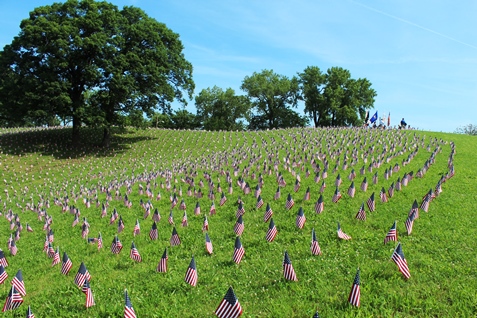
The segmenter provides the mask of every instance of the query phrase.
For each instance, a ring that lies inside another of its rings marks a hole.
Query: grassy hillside
[[[439,316],[468,317],[477,315],[475,239],[477,230],[474,195],[477,191],[474,157],[477,152],[477,138],[470,136],[429,132],[332,129],[299,129],[250,132],[217,132],[125,129],[116,131],[110,150],[97,147],[101,133],[91,130],[83,130],[84,145],[78,149],[68,148],[69,129],[20,131],[2,130],[0,137],[0,170],[4,190],[1,194],[0,246],[9,262],[7,279],[0,288],[0,301],[6,298],[14,274],[21,268],[27,293],[16,315],[23,315],[29,304],[37,317],[118,317],[124,311],[124,289],[128,292],[138,317],[211,317],[231,285],[243,309],[243,317],[312,317],[317,310],[321,317],[430,317]],[[40,214],[50,216],[54,239],[52,247],[68,254],[74,265],[67,276],[60,273],[61,263],[55,266],[43,250],[45,217]],[[398,242],[382,243],[394,221],[411,276],[407,281],[390,258]],[[423,196],[438,185],[442,179],[442,192],[431,201],[427,213],[421,209],[409,236],[405,224],[414,201],[421,205]],[[233,262],[236,216],[239,196],[244,203],[244,231],[240,237],[245,253],[240,265]],[[90,283],[96,305],[85,309],[85,296],[73,282],[82,261],[92,276]],[[17,231],[6,217],[17,213],[23,228],[17,242],[18,254],[11,256],[6,240]],[[414,177],[386,203],[381,202],[379,193],[410,174]],[[348,304],[348,296],[358,267],[360,271],[361,307]],[[278,233],[272,243],[265,239],[269,224],[263,219],[267,203],[271,206]],[[282,268],[284,251],[288,252],[298,281],[285,281]],[[102,249],[82,237],[81,223],[84,217],[89,222],[89,238],[102,236],[105,245]],[[195,287],[185,283],[184,277],[193,255],[199,279]],[[205,250],[205,234],[202,230],[205,214],[209,223],[209,234],[214,250],[211,256]],[[149,238],[155,208],[160,212],[157,241]],[[182,244],[171,247],[170,240],[173,227],[168,221],[170,211]],[[312,255],[310,251],[311,233],[314,227],[322,255]],[[166,247],[168,251],[168,268],[166,274],[155,271]],[[116,234],[125,247],[118,255],[111,254],[110,246]],[[133,240],[143,259],[139,264],[128,257]],[[261,195],[265,205],[257,210],[254,192],[262,177]],[[342,197],[336,204],[332,202],[337,175],[343,180],[339,187]],[[124,222],[125,229],[118,235],[118,219],[109,224],[114,208]],[[356,173],[354,199],[347,195],[352,168]],[[295,225],[300,206],[307,220],[302,230]],[[286,182],[279,199],[275,200],[280,173]],[[314,207],[321,193],[324,201],[324,212],[317,214]],[[186,205],[188,226],[181,226],[184,210],[179,209],[182,199]],[[372,213],[365,203],[374,192],[376,208]],[[337,222],[351,240],[337,239]],[[355,217],[363,202],[367,220],[359,220]],[[289,193],[296,204],[289,211],[284,206]],[[147,219],[140,200],[153,206]],[[219,184],[228,200],[220,207]],[[240,178],[251,187],[247,195],[239,185]],[[72,226],[75,209],[79,210],[79,225]],[[134,237],[133,230],[138,219],[142,233]],[[385,171],[396,167],[400,168],[385,180]],[[178,203],[173,209],[169,198],[175,193]],[[365,177],[368,183],[366,192],[359,189]],[[202,209],[199,215],[193,214],[197,202]],[[217,214],[208,215],[213,201]],[[455,175],[451,178],[449,161],[454,165]],[[107,205],[107,216],[101,217],[103,204]],[[417,172],[427,166],[428,170],[420,178]],[[297,177],[301,180],[298,192],[294,188]],[[303,200],[308,187],[311,200]],[[26,222],[33,228],[33,232],[26,232]],[[322,175],[328,161],[327,178]],[[200,189],[204,197],[193,195]],[[216,198],[208,198],[211,188]],[[125,205],[125,195],[132,206]],[[232,189],[229,194],[228,173]],[[327,187],[320,193],[323,181]]]

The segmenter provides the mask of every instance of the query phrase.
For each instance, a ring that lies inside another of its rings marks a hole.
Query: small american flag
[[[356,189],[355,188],[354,183],[352,180],[350,187],[348,189],[348,195],[352,198],[354,198]]]
[[[173,212],[171,208],[169,215],[168,220],[168,221],[170,225],[174,225],[173,214]]]
[[[356,215],[356,219],[362,220],[366,220],[366,215],[364,207],[364,203],[363,202],[359,210]]]
[[[413,204],[409,213],[410,216],[411,213],[415,213],[415,218],[416,220],[419,216],[419,208],[418,204],[416,200],[414,200]]]
[[[322,253],[317,239],[316,236],[314,228],[313,227],[312,232],[311,246],[310,248],[312,255],[321,255]]]
[[[98,236],[97,242],[98,246],[98,250],[100,250],[103,246],[103,242],[101,233],[99,233]]]
[[[393,181],[388,189],[388,194],[389,198],[392,198],[394,194],[394,183]]]
[[[238,236],[242,235],[244,228],[244,224],[242,215],[240,215],[237,220],[234,226],[234,231],[237,236]]]
[[[26,224],[26,228],[28,232],[33,232],[33,230],[29,224],[27,222]]]
[[[152,217],[152,220],[158,223],[160,221],[161,217],[159,212],[157,208],[156,207]]]
[[[117,228],[118,233],[121,233],[124,229],[125,227],[123,219],[122,221],[122,216],[119,217],[118,226],[118,230]]]
[[[388,200],[385,189],[384,188],[383,186],[380,192],[380,194],[381,202],[385,203],[389,201]]]
[[[63,275],[67,275],[71,269],[72,267],[72,262],[66,253],[65,251],[63,255],[62,262],[61,272]]]
[[[409,279],[411,275],[410,274],[407,262],[405,258],[402,250],[401,243],[398,243],[398,244],[392,255],[392,259],[398,267],[399,270],[406,279]]]
[[[257,199],[256,205],[256,209],[260,209],[263,206],[264,202],[260,194]]]
[[[35,318],[35,316],[31,310],[30,306],[29,305],[27,310],[26,317],[27,318]]]
[[[318,192],[323,193],[324,192],[326,188],[326,184],[324,180],[323,180],[322,184],[320,188],[320,191]]]
[[[59,247],[57,247],[56,251],[55,251],[52,263],[52,267],[60,263],[60,258]]]
[[[364,177],[364,179],[362,183],[361,182],[361,187],[360,187],[362,191],[367,191],[368,185],[368,183],[366,177]]]
[[[275,238],[277,234],[277,229],[273,220],[273,217],[270,221],[268,229],[266,236],[266,240],[269,242],[272,242]]]
[[[140,225],[138,220],[137,218],[135,226],[133,230],[133,236],[139,235],[140,233]]]
[[[269,204],[267,202],[267,205],[265,211],[264,218],[264,222],[268,222],[268,220],[272,217],[273,213],[273,212]]]
[[[209,215],[213,215],[217,213],[216,212],[215,204],[212,200],[211,206],[209,210]]]
[[[315,205],[315,212],[318,214],[322,213],[324,209],[324,204],[323,197],[320,193],[320,196],[318,200]]]
[[[13,285],[6,299],[2,312],[4,312],[8,310],[12,310],[17,308],[23,303],[23,299],[20,294],[15,288]]]
[[[164,251],[162,256],[158,264],[156,271],[159,272],[167,272],[167,259],[168,261],[167,247]]]
[[[375,210],[375,205],[374,192],[373,192],[366,202],[368,207],[371,212],[374,212]]]
[[[83,262],[82,262],[75,277],[74,282],[78,287],[82,287],[85,281],[90,281],[91,277],[90,273],[89,272]]]
[[[306,218],[304,214],[303,209],[304,208],[300,207],[297,214],[296,221],[296,226],[300,229],[302,229],[306,221]]]
[[[298,192],[300,188],[300,181],[299,183],[298,179],[296,179],[294,188],[294,192]]]
[[[130,258],[133,260],[137,262],[141,262],[142,260],[141,256],[136,247],[133,241],[131,246],[130,253]]]
[[[174,226],[170,240],[171,247],[172,246],[176,246],[181,244],[181,242],[179,236],[175,227]]]
[[[287,280],[297,281],[296,273],[295,272],[288,254],[287,251],[285,251],[283,263],[283,270],[284,278]]]
[[[332,198],[332,202],[335,203],[337,203],[341,198],[342,197],[338,187],[336,187],[334,194]]]
[[[7,267],[8,266],[8,262],[3,251],[3,250],[0,249],[0,265],[5,266],[3,267]]]
[[[245,252],[240,240],[240,238],[241,237],[237,236],[235,242],[235,244],[233,256],[233,261],[237,264],[239,264],[241,262],[243,255],[244,257]]]
[[[134,310],[130,299],[128,293],[126,289],[125,291],[125,303],[124,314],[124,318],[136,318],[136,315]]]
[[[407,234],[410,235],[412,231],[413,225],[415,218],[415,212],[412,212],[408,217],[405,222],[406,230],[407,230]]]
[[[219,204],[221,206],[222,206],[226,203],[227,199],[224,192],[222,192],[221,198]]]
[[[338,238],[345,240],[350,240],[351,238],[350,236],[343,232],[340,226],[340,224],[338,221],[338,225],[337,234]]]
[[[206,233],[205,238],[205,243],[206,251],[210,254],[214,253],[213,252],[213,246],[209,236],[208,233]]]
[[[184,200],[185,199],[182,199],[179,207],[180,210],[186,210],[186,204]]]
[[[340,174],[338,174],[335,180],[335,186],[338,187],[341,185],[342,181],[341,176],[340,178]]]
[[[311,196],[310,192],[310,188],[308,186],[307,189],[305,193],[304,199],[302,200],[306,201],[310,200]]]
[[[3,265],[0,265],[0,284],[3,284],[8,277],[8,275]]]
[[[209,230],[209,225],[208,221],[207,216],[204,216],[203,226],[202,227],[202,231],[204,232]]]
[[[396,222],[395,220],[392,226],[389,230],[384,239],[384,244],[385,244],[390,241],[397,241],[397,233]]]
[[[9,245],[9,249],[12,256],[15,256],[17,254],[18,250],[18,249],[14,240],[11,240],[10,244]]]
[[[285,208],[288,210],[290,210],[294,205],[295,204],[293,198],[292,200],[291,194],[288,194],[287,200],[286,201]]]
[[[194,212],[195,215],[199,215],[201,213],[200,206],[199,202],[197,202],[195,207]]]
[[[243,215],[244,213],[245,215],[245,209],[244,209],[242,201],[241,200],[238,204],[238,208],[236,214],[236,216],[237,218]]]
[[[188,268],[186,272],[185,277],[184,279],[186,283],[190,284],[192,286],[196,286],[198,278],[195,261],[193,255],[192,258]]]
[[[278,200],[279,199],[281,195],[280,191],[280,187],[278,187],[276,192],[274,196],[274,200]]]
[[[360,272],[359,267],[355,276],[351,290],[348,299],[348,301],[351,305],[359,307],[360,305]]]
[[[123,247],[122,244],[119,239],[117,235],[113,238],[113,239],[110,250],[114,254],[119,254],[121,251]]]
[[[83,285],[82,288],[82,292],[85,293],[86,297],[85,306],[87,308],[91,307],[95,305],[93,294],[90,286],[89,281],[86,280]]]
[[[215,311],[215,315],[219,318],[237,318],[241,316],[242,312],[242,308],[232,288],[233,287],[229,287],[228,291],[219,305]]]
[[[184,212],[181,224],[183,228],[184,227],[187,227],[188,225],[188,220],[186,210],[184,210]]]

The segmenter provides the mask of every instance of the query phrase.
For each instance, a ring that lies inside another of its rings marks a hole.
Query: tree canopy
[[[64,3],[56,3],[34,9],[28,18],[21,22],[19,35],[0,53],[0,85],[1,117],[4,123],[17,124],[29,116],[46,121],[55,116],[72,119],[73,129],[73,144],[78,142],[80,125],[91,120],[105,128],[103,143],[109,142],[109,127],[114,124],[118,114],[137,114],[138,110],[152,116],[154,109],[171,112],[171,102],[176,100],[185,105],[187,96],[191,100],[194,87],[192,76],[192,66],[183,55],[183,46],[178,35],[149,16],[139,8],[128,6],[120,10],[110,3],[91,0],[69,0]]]
[[[207,130],[242,130],[246,127],[244,120],[250,121],[250,116],[251,104],[249,100],[246,96],[236,95],[234,90],[232,88],[228,88],[224,91],[220,88],[216,86],[212,88],[203,89],[195,98],[195,103],[197,110],[197,115],[200,122],[202,122],[203,128]]]
[[[371,83],[366,79],[352,79],[349,71],[339,67],[333,67],[329,69],[324,74],[317,66],[307,67],[302,73],[299,73],[301,90],[305,104],[305,112],[313,119],[315,127],[322,126],[356,126],[361,125],[365,117],[366,109],[372,108],[376,94],[375,90],[371,88]]]

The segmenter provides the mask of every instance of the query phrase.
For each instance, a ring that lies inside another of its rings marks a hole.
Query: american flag
[[[52,267],[60,263],[60,258],[59,247],[57,247],[56,251],[55,251],[52,263]]]
[[[221,198],[219,204],[221,206],[223,206],[227,200],[227,199],[224,192],[222,192]]]
[[[193,255],[192,258],[188,268],[186,272],[185,277],[184,279],[186,283],[190,284],[192,286],[196,286],[198,278],[195,261]]]
[[[312,255],[321,255],[322,253],[317,239],[316,236],[314,228],[313,227],[312,232],[311,246],[310,248]]]
[[[209,230],[209,225],[208,221],[207,216],[204,216],[203,226],[202,227],[202,231],[204,232]]]
[[[373,184],[377,184],[378,182],[378,176],[377,171],[373,176],[372,178]]]
[[[302,229],[306,221],[306,218],[304,214],[303,209],[304,208],[300,207],[297,214],[296,221],[296,226],[300,229]]]
[[[72,267],[72,262],[66,253],[65,251],[63,255],[62,262],[61,272],[63,275],[67,275],[71,269]]]
[[[242,312],[242,308],[232,288],[233,287],[229,287],[228,291],[219,305],[215,311],[215,315],[219,318],[237,318],[241,316]]]
[[[0,265],[0,284],[3,284],[8,277],[8,275],[3,265]]]
[[[323,197],[321,194],[318,200],[315,205],[315,211],[317,214],[321,214],[319,213],[323,212],[324,208],[324,204]]]
[[[234,226],[234,231],[237,236],[238,236],[242,235],[244,228],[243,218],[242,215],[240,215],[237,220]]]
[[[245,209],[244,209],[242,201],[241,200],[238,204],[238,208],[236,214],[236,216],[237,218],[243,215],[244,213],[245,215]]]
[[[237,264],[239,264],[240,263],[245,252],[240,240],[240,238],[241,237],[237,236],[235,242],[235,244],[233,256],[233,261]]]
[[[27,310],[26,317],[27,318],[35,318],[35,316],[31,310],[30,306],[29,305]]]
[[[0,249],[0,264],[5,267],[9,266],[8,265],[8,262],[3,251],[3,250]]]
[[[406,279],[409,279],[411,275],[410,274],[407,262],[405,258],[402,250],[401,243],[398,243],[398,244],[392,255],[392,259],[398,267],[399,270]]]
[[[396,222],[395,220],[392,226],[389,230],[384,239],[384,244],[385,244],[390,241],[397,241],[397,233]]]
[[[324,179],[320,188],[320,191],[318,192],[323,193],[326,188],[326,185]]]
[[[169,214],[168,221],[170,225],[174,225],[173,214],[173,210],[171,209]]]
[[[159,222],[161,218],[160,214],[157,208],[156,207],[152,217],[152,220],[156,222]]]
[[[27,222],[26,224],[26,228],[28,232],[33,232],[33,230],[29,224]]]
[[[257,199],[258,197],[261,193],[261,189],[259,184],[258,184],[255,189],[254,195]]]
[[[291,196],[291,194],[288,194],[288,195],[285,206],[286,209],[289,210],[294,206],[294,201]]]
[[[92,291],[90,286],[89,281],[86,280],[83,285],[82,288],[82,292],[85,293],[86,299],[85,303],[85,307],[88,308],[94,306],[95,304]]]
[[[274,200],[278,200],[279,199],[281,195],[280,191],[280,187],[278,187],[276,192],[274,196]]]
[[[359,307],[360,305],[360,271],[358,267],[358,269],[354,279],[353,283],[348,299],[348,301],[351,305]]]
[[[16,244],[14,240],[13,239],[10,243],[9,248],[11,255],[14,256],[17,254],[18,250]]]
[[[124,318],[136,318],[136,315],[134,310],[129,296],[127,290],[125,290],[125,303],[124,314]]]
[[[356,173],[354,169],[353,168],[348,176],[348,179],[351,181],[353,181],[356,176]]]
[[[295,181],[294,192],[298,192],[300,188],[300,182],[298,180],[298,179]]]
[[[133,230],[133,236],[139,235],[140,233],[140,225],[138,220],[137,218],[135,226]]]
[[[51,228],[48,232],[48,240],[49,242],[53,242],[54,240],[54,232]]]
[[[72,227],[74,227],[79,223],[79,219],[78,214],[75,214],[74,221],[72,223]]]
[[[388,192],[389,198],[392,198],[394,194],[394,183],[393,181],[388,189]]]
[[[144,214],[143,219],[149,218],[147,217],[149,216],[151,211],[150,212],[150,208],[148,205],[145,209],[145,210]]]
[[[340,226],[340,224],[338,221],[338,225],[337,234],[338,238],[345,240],[350,240],[351,238],[350,236],[343,232]]]
[[[290,280],[297,281],[296,273],[295,272],[288,254],[287,251],[285,251],[283,263],[283,269],[284,277],[286,280]]]
[[[342,181],[340,174],[338,174],[335,180],[335,186],[338,187],[341,185]]]
[[[213,246],[209,236],[207,232],[205,235],[205,243],[206,251],[210,254],[214,253],[213,252]]]
[[[273,220],[273,217],[270,221],[268,229],[266,236],[266,240],[269,242],[272,242],[277,234],[277,229]]]
[[[23,299],[20,294],[16,289],[15,286],[12,286],[10,291],[6,299],[2,312],[4,312],[8,310],[12,310],[17,308],[23,303]]]
[[[89,233],[89,228],[85,222],[82,226],[82,238],[85,239]]]
[[[342,197],[338,187],[336,187],[334,194],[332,198],[332,202],[335,203],[337,203],[341,198]]]
[[[184,200],[185,199],[182,199],[179,207],[180,210],[186,210],[186,204]]]
[[[181,242],[179,236],[177,232],[176,227],[173,227],[172,236],[171,234],[170,242],[171,246],[176,246],[181,244]]]
[[[49,241],[48,245],[47,254],[49,258],[53,258],[54,256],[55,251],[51,243]]]
[[[188,220],[186,210],[184,210],[184,212],[181,224],[183,228],[184,227],[187,227],[188,225]]]
[[[374,192],[373,192],[366,202],[368,207],[371,212],[374,212],[375,210],[375,203]]]
[[[103,246],[103,242],[101,233],[99,233],[98,236],[97,242],[98,246],[98,250],[100,250]]]
[[[131,246],[130,253],[130,258],[133,260],[137,262],[141,262],[142,260],[141,256],[136,247],[133,241]]]
[[[168,258],[167,249],[166,247],[161,258],[158,264],[156,271],[159,272],[167,272],[167,262]]]
[[[412,231],[413,225],[413,223],[415,219],[415,212],[412,212],[408,217],[405,222],[406,230],[407,230],[407,234],[410,235]]]
[[[354,198],[356,189],[355,188],[354,183],[352,180],[350,187],[348,189],[348,195],[352,198]]]
[[[313,318],[320,318],[319,313],[317,310],[313,316]]]
[[[122,244],[119,239],[117,235],[115,235],[112,242],[111,247],[110,249],[113,254],[119,254],[121,251],[123,247]]]
[[[118,230],[117,228],[118,233],[120,233],[124,230],[125,224],[124,226],[124,221],[122,220],[122,216],[119,217],[118,226]]]
[[[90,273],[89,272],[83,262],[82,262],[75,277],[74,282],[78,287],[82,287],[85,281],[90,281],[91,277]]]
[[[420,207],[423,211],[428,212],[429,205],[430,201],[430,199],[426,196],[423,200]]]
[[[399,176],[398,178],[395,185],[395,190],[400,191],[401,191],[401,181]]]
[[[212,200],[211,206],[209,210],[209,215],[214,215],[216,212],[215,204]]]
[[[194,212],[195,215],[199,215],[201,213],[200,206],[199,202],[197,202],[195,207]]]
[[[368,183],[366,177],[364,177],[364,179],[361,184],[361,190],[363,191],[367,191],[368,185]]]
[[[418,204],[416,200],[414,200],[413,204],[409,213],[409,215],[414,212],[415,214],[415,218],[416,220],[419,216],[419,208]]]
[[[257,199],[256,205],[256,209],[260,209],[263,205],[264,203],[261,196],[259,195]]]
[[[267,205],[265,211],[264,218],[264,222],[268,222],[268,220],[272,217],[273,213],[273,212],[269,204],[267,202]]]
[[[356,215],[356,219],[362,220],[366,220],[366,215],[364,207],[364,203],[363,202],[359,210]]]
[[[306,201],[310,200],[311,196],[310,192],[310,188],[308,186],[307,189],[305,193],[304,199],[302,200]]]
[[[384,188],[383,186],[380,192],[380,194],[381,202],[385,203],[389,201],[388,200],[385,189]]]

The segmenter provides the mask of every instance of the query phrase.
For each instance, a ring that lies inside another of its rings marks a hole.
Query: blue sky
[[[451,1],[425,0],[391,0],[353,1],[297,0],[293,1],[265,0],[196,1],[192,0],[111,0],[119,7],[133,5],[142,8],[148,15],[165,24],[179,35],[185,47],[184,54],[193,65],[196,94],[203,89],[216,85],[224,89],[231,87],[239,94],[244,94],[239,88],[244,78],[264,69],[270,69],[279,74],[291,77],[302,71],[308,66],[317,66],[323,71],[335,66],[349,70],[353,78],[367,78],[378,93],[374,105],[380,116],[390,113],[392,125],[396,125],[403,116],[412,126],[422,130],[453,132],[456,128],[470,123],[477,124],[477,18],[477,2],[472,0]],[[55,2],[44,0],[22,0],[18,1],[0,1],[0,47],[10,43],[19,30],[19,24],[33,8]],[[190,101],[186,109],[195,114],[194,102]],[[302,105],[297,111],[302,114]]]

